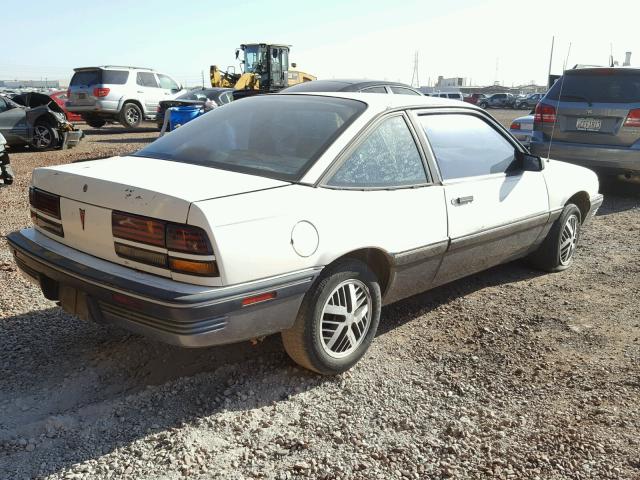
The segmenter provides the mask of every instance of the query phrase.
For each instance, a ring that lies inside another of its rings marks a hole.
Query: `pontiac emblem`
[[[80,208],[79,211],[80,219],[83,232],[85,229],[85,210]]]

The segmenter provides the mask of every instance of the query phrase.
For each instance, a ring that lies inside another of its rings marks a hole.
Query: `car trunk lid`
[[[111,211],[119,211],[182,224],[186,223],[191,203],[201,200],[229,196],[288,185],[287,182],[207,167],[141,157],[115,157],[108,159],[51,167],[34,169],[32,183],[35,188],[60,196],[60,219],[64,232],[64,238],[52,237],[62,243],[100,258],[127,265],[131,263],[117,256],[114,250],[114,240],[111,228]],[[152,266],[134,265],[139,269],[167,276],[169,272]]]

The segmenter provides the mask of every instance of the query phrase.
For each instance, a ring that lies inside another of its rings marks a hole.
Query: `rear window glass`
[[[349,85],[348,83],[336,81],[311,81],[302,83],[287,88],[282,92],[319,92],[340,91]]]
[[[299,180],[305,172],[355,118],[365,110],[365,104],[354,100],[308,96],[295,96],[273,95],[246,99],[230,103],[184,125],[139,151],[134,155],[211,167],[291,181]]]
[[[73,76],[70,83],[71,86],[87,86],[99,84],[124,84],[127,82],[129,71],[95,69],[97,70],[87,70],[76,72]]]
[[[564,75],[553,85],[546,98],[553,100],[560,100],[568,102],[607,103],[631,103],[640,102],[640,74],[634,72],[604,70],[600,72],[571,72]]]

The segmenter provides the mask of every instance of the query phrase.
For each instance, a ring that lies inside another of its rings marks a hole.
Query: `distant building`
[[[7,88],[53,88],[60,89],[60,82],[57,80],[5,80],[0,82],[0,86]]]
[[[459,77],[445,78],[441,76],[438,76],[438,79],[435,85],[435,87],[439,89],[448,88],[459,88],[465,85],[465,78]]]

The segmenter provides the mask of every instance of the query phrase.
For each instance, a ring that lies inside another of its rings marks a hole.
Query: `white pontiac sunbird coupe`
[[[580,229],[602,203],[596,175],[585,168],[532,156],[485,111],[463,102],[418,96],[361,94],[279,94],[245,99],[225,105],[185,125],[130,156],[35,169],[29,198],[34,227],[9,234],[8,241],[20,269],[39,284],[46,298],[59,301],[64,309],[80,317],[112,323],[166,342],[189,347],[202,347],[240,341],[280,332],[287,352],[298,364],[325,375],[345,371],[356,363],[370,346],[379,323],[381,306],[507,261],[525,257],[540,268],[553,273],[571,265]]]

